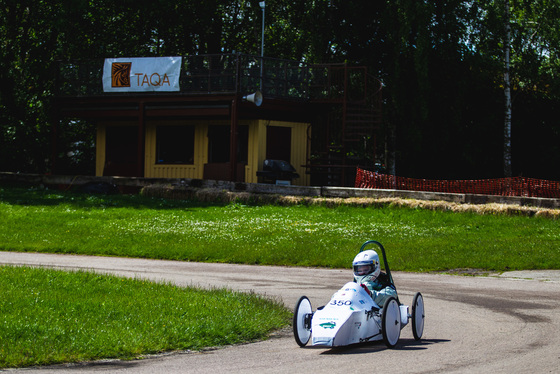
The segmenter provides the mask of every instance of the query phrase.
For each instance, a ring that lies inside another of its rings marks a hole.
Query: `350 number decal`
[[[328,304],[335,306],[345,306],[352,305],[352,301],[350,300],[330,300],[332,301]]]

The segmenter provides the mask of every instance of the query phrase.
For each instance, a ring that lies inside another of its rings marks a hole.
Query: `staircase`
[[[318,106],[318,121],[312,125],[313,137],[308,133],[311,148],[307,162],[307,173],[311,174],[312,185],[337,186],[345,187],[354,186],[355,174],[357,166],[373,168],[375,161],[376,132],[379,128],[382,120],[381,111],[381,86],[379,81],[368,74],[366,67],[350,68],[344,64],[341,65],[321,65],[320,69],[325,73],[325,79],[314,82],[310,92],[321,93],[313,95],[312,99]]]

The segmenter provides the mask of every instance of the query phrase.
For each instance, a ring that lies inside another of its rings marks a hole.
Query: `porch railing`
[[[180,92],[175,94],[183,95],[251,93],[259,90],[269,97],[273,97],[304,100],[309,99],[309,91],[311,75],[309,65],[301,62],[249,55],[236,54],[220,54],[183,56],[180,80]],[[57,81],[57,96],[64,97],[127,95],[132,93],[103,93],[102,80],[104,59],[98,59],[81,61],[63,61],[59,62]],[[148,95],[156,95],[159,93],[151,93]]]

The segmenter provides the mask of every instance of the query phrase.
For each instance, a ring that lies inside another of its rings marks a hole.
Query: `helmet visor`
[[[357,276],[363,276],[372,273],[374,270],[374,265],[372,264],[357,264],[359,265],[354,265],[354,274]]]

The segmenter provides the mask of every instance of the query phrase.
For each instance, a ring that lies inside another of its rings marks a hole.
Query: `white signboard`
[[[143,58],[117,58],[105,59],[103,74],[103,88],[104,92],[155,92],[180,91],[179,80],[182,62],[182,57],[145,57]]]

